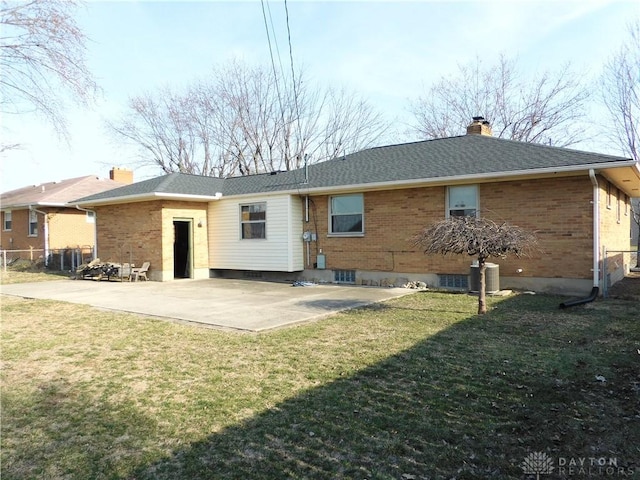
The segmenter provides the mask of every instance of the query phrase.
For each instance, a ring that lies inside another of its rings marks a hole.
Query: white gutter
[[[135,202],[149,201],[163,199],[170,199],[190,201],[198,201],[207,202],[222,199],[222,194],[218,192],[214,195],[204,195],[182,194],[172,193],[152,192],[150,193],[136,194],[117,197],[113,197],[90,201],[78,202],[74,202],[74,205],[86,205],[93,206]]]
[[[94,234],[94,238],[93,255],[93,260],[97,260],[97,213],[93,210],[83,208],[77,205],[76,204],[76,208],[81,211],[93,213],[94,217],[94,228],[93,226]]]
[[[599,186],[594,169],[589,169],[589,176],[593,185],[593,238],[593,287],[599,287],[600,269],[599,254],[600,256],[600,235],[599,194]]]
[[[397,189],[430,186],[438,186],[485,182],[535,176],[546,176],[579,174],[592,169],[607,169],[623,167],[634,167],[638,164],[632,160],[624,162],[617,162],[614,166],[610,163],[543,168],[502,172],[494,172],[475,174],[410,179],[363,183],[313,187],[299,183],[295,189],[287,189],[268,191],[261,191],[231,195],[236,198],[287,194],[298,194],[302,191],[306,194],[322,194],[369,190]]]
[[[48,215],[46,212],[38,210],[32,205],[29,205],[29,211],[33,211],[37,213],[42,214],[44,218],[44,247],[45,265],[48,266],[49,262],[49,236],[48,219]]]

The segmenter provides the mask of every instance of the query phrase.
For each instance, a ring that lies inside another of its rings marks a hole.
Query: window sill
[[[328,232],[327,237],[341,238],[342,237],[363,237],[365,236],[364,232],[362,233],[329,233]]]

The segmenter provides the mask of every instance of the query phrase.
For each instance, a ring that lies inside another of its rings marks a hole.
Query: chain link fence
[[[75,271],[81,264],[90,262],[94,257],[93,247],[89,246],[82,247],[44,250],[35,248],[20,250],[0,250],[0,266],[4,272],[11,267],[19,268],[19,266],[38,267],[53,271]]]

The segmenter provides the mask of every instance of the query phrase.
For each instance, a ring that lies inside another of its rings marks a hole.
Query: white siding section
[[[298,196],[280,195],[274,196],[237,199],[225,198],[210,204],[208,217],[209,253],[209,261],[211,269],[253,270],[260,271],[299,271],[304,269],[302,230],[303,201]],[[265,202],[267,206],[266,213],[266,239],[241,239],[240,230],[240,205]]]

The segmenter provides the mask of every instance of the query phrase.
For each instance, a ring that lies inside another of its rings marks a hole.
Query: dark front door
[[[174,220],[174,278],[190,278],[191,276],[191,221],[178,220]]]

